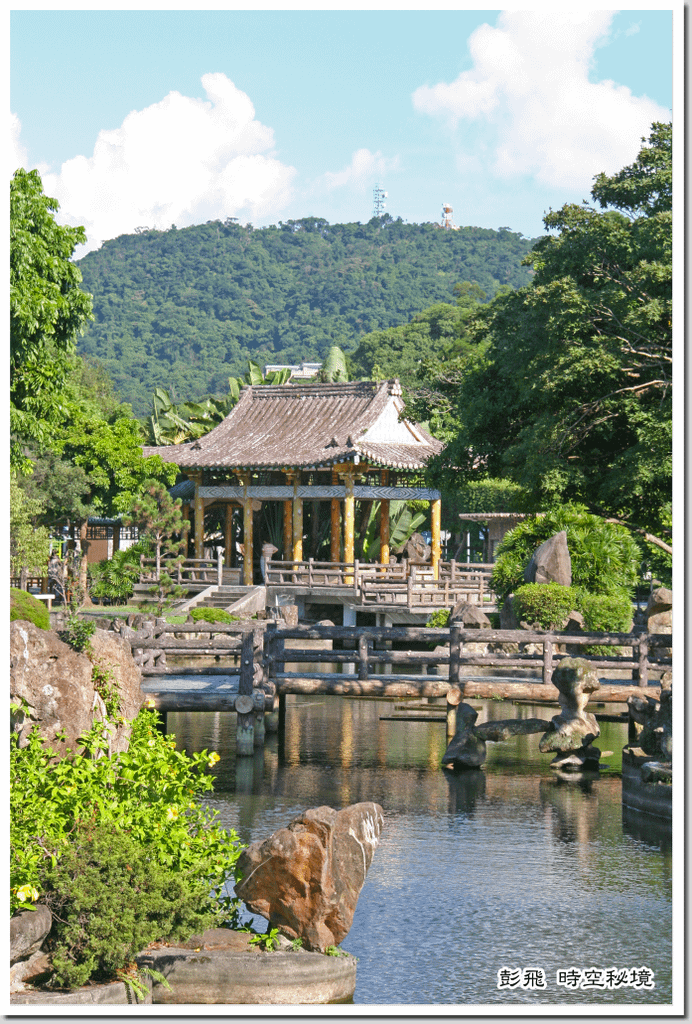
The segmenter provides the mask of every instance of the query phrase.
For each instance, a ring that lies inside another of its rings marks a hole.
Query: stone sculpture
[[[301,938],[306,949],[324,952],[329,946],[338,945],[350,930],[357,901],[381,834],[384,822],[382,809],[377,803],[366,802],[352,805],[340,811],[324,806],[307,810],[266,840],[252,843],[239,857],[238,868],[243,877],[236,885],[236,893],[251,911],[268,919],[270,925],[292,939]]]
[[[457,732],[450,742],[442,759],[442,766],[457,768],[478,768],[485,762],[487,754],[485,740],[477,734],[474,727],[478,714],[476,710],[466,703],[460,703],[457,708]]]
[[[568,657],[563,659],[553,673],[552,680],[559,692],[560,714],[552,718],[548,729],[539,741],[539,750],[544,753],[556,751],[558,755],[551,763],[551,768],[558,770],[579,770],[585,767],[598,767],[601,751],[590,744],[600,735],[600,730],[594,715],[584,710],[593,693],[600,688],[598,677],[586,660]]]

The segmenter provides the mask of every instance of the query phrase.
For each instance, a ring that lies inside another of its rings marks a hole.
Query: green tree
[[[544,218],[550,234],[540,240],[526,259],[535,272],[530,286],[500,297],[475,312],[467,324],[476,349],[455,366],[444,368],[433,381],[431,405],[443,409],[455,433],[436,468],[468,478],[507,477],[522,485],[540,509],[571,500],[582,501],[591,511],[624,522],[670,553],[672,391],[670,170],[671,164],[671,125],[655,124],[635,163],[612,177],[599,175],[591,195],[602,208],[569,204]]]
[[[10,479],[10,570],[15,575],[19,575],[24,568],[31,574],[45,574],[50,551],[50,535],[45,526],[38,525],[44,511],[44,503],[38,498],[33,498],[26,494],[19,485],[16,474],[12,473]]]
[[[58,225],[53,217],[59,203],[44,195],[39,172],[18,169],[10,182],[10,421],[12,466],[27,469],[27,460],[23,447],[26,443],[44,446],[49,440],[53,429],[62,422],[66,413],[62,388],[70,370],[70,358],[76,347],[76,339],[92,316],[92,298],[80,288],[83,275],[71,259],[77,244],[86,241],[85,229]]]
[[[156,568],[156,581],[149,591],[157,596],[159,616],[163,613],[164,607],[171,599],[183,596],[185,590],[175,583],[168,569],[174,568],[182,563],[183,559],[181,552],[185,541],[181,534],[183,525],[182,506],[180,499],[173,499],[165,487],[156,481],[151,480],[133,505],[131,511],[125,518],[125,523],[137,526],[142,539],[150,544],[154,553]],[[162,569],[162,559],[166,559],[166,566]]]

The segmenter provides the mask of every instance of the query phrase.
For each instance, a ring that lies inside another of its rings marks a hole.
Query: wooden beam
[[[441,556],[441,499],[438,497],[431,502],[431,561],[434,578],[438,580],[439,570],[439,564]]]
[[[334,496],[331,500],[331,522],[330,545],[330,557],[331,561],[336,562],[340,561],[341,549],[341,500]],[[332,473],[332,486],[338,486],[338,476],[335,470]]]
[[[201,488],[202,496],[209,499],[235,500],[241,502],[248,496],[260,500],[290,500],[295,496],[307,500],[343,499],[346,495],[345,485],[331,484],[333,485],[300,485],[295,493],[292,486],[282,485],[206,485]],[[396,486],[354,485],[353,491],[355,499],[380,500],[423,500],[432,501],[440,498],[440,491],[431,488]],[[339,473],[343,475],[345,471],[340,469]]]

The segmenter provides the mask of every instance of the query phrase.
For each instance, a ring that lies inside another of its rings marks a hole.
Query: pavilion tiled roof
[[[442,449],[442,444],[417,425],[397,420],[403,406],[399,381],[391,380],[383,382],[356,382],[333,384],[291,384],[276,386],[247,386],[241,389],[239,401],[222,423],[198,440],[178,445],[144,448],[144,456],[158,454],[165,462],[174,462],[182,469],[239,469],[258,470],[323,467],[356,460],[384,467],[412,470],[422,469],[430,458]]]

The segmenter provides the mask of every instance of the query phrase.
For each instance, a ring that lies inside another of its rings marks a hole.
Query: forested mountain
[[[533,242],[507,229],[495,230],[471,227],[448,232],[431,223],[407,224],[386,215],[366,223],[330,224],[323,219],[309,218],[259,229],[219,220],[179,230],[146,230],[112,239],[79,261],[85,289],[93,294],[95,319],[79,342],[79,354],[98,357],[123,398],[140,417],[150,411],[153,388],[165,387],[177,401],[228,392],[228,376],[245,373],[248,360],[292,363],[323,358],[331,345],[338,344],[346,353],[357,348],[362,335],[407,323],[413,315],[439,302],[454,302],[454,286],[460,282],[475,283],[492,299],[502,285],[518,288],[528,283],[530,271],[520,263]]]

